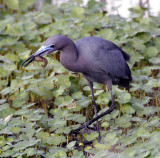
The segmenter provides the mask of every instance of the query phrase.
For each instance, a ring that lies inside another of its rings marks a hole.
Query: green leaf
[[[135,108],[134,110],[131,106],[127,105],[123,105],[122,108],[122,112],[124,113],[131,114],[135,113]]]
[[[2,95],[5,95],[12,92],[12,91],[11,87],[8,87],[4,89],[0,92]]]
[[[157,56],[158,52],[157,48],[153,47],[149,47],[145,49],[145,54],[144,55],[149,57],[153,57]]]
[[[73,141],[71,142],[67,145],[68,150],[69,149],[75,148],[74,147],[76,143],[76,141]]]
[[[144,107],[144,109],[143,114],[146,115],[154,114],[154,113],[158,112],[157,108],[155,107]]]
[[[137,137],[134,135],[130,135],[132,136],[129,136],[123,139],[122,142],[124,146],[127,146],[132,144],[136,142],[137,142]]]
[[[92,132],[92,133],[88,135],[89,134],[84,134],[83,136],[85,137],[87,141],[90,141],[98,138],[98,133],[96,132]]]
[[[106,143],[109,149],[112,145],[114,145],[118,142],[118,138],[115,136],[117,135],[114,131],[113,133],[109,133],[105,136],[104,140]]]
[[[150,62],[154,64],[156,64],[160,63],[160,57],[153,57],[149,59],[149,63]]]
[[[2,67],[0,67],[0,77],[7,77],[10,73],[11,72],[7,71]],[[8,88],[10,88],[9,86]],[[4,81],[3,82],[4,84]],[[1,83],[2,83],[2,82],[1,81]]]
[[[55,134],[51,135],[47,140],[47,143],[51,145],[52,145],[52,144],[57,146],[58,145],[61,143],[66,141],[66,138],[62,135]]]
[[[26,150],[25,148],[25,152],[29,158],[30,155],[31,156],[35,155],[36,151],[36,149],[34,148],[27,148]]]
[[[119,110],[114,110],[111,114],[111,118],[115,119],[119,114]]]
[[[74,92],[76,93],[72,94],[73,98],[76,99],[81,99],[82,97],[82,92]]]
[[[37,15],[37,16],[34,17],[35,22],[39,24],[46,24],[51,23],[52,17],[51,19],[51,15],[43,12],[39,12]]]
[[[70,15],[72,16],[70,17],[82,19],[84,18],[85,11],[84,8],[80,7],[76,7],[74,8],[73,8]]]
[[[116,38],[116,34],[113,30],[109,29],[104,29],[100,31],[99,30],[98,35],[99,37],[112,41]]]
[[[59,106],[60,107],[67,106],[73,103],[73,98],[69,96],[64,96],[66,97],[60,97],[56,98],[55,104]]]
[[[24,0],[19,0],[20,11],[21,10],[26,11],[28,8],[29,7],[35,3],[36,3],[36,0],[26,0],[28,1]]]
[[[56,98],[57,97],[63,94],[65,90],[65,87],[61,86],[60,85],[59,89],[55,89],[53,92],[53,94]]]
[[[33,139],[32,140],[26,141],[20,141],[16,144],[14,146],[13,151],[15,151],[15,152],[20,150],[25,149],[28,147],[33,146],[39,142],[41,140],[37,139],[38,140]]]
[[[5,0],[5,2],[9,8],[15,10],[19,10],[19,1],[17,0]]]
[[[129,93],[121,93],[123,94],[119,95],[117,101],[118,99],[118,102],[122,104],[127,103],[129,102],[131,98],[131,94]]]
[[[4,34],[8,34],[7,35],[19,37],[24,35],[25,33],[23,29],[22,23],[20,22],[16,24],[8,24],[4,32]]]
[[[65,87],[65,88],[69,88],[71,85],[71,84],[68,77],[67,77],[63,75],[59,76],[58,77],[58,81],[59,85]]]
[[[130,115],[126,114],[122,116],[117,118],[116,123],[118,127],[127,128],[131,126],[131,121],[130,123],[132,116]]]
[[[11,86],[10,86],[12,90],[16,90],[22,86],[22,80],[18,79],[12,79],[11,84]]]
[[[0,105],[5,103],[7,100],[8,99],[0,99]],[[1,109],[1,108],[0,107],[0,109]]]
[[[67,156],[65,152],[61,150],[60,149],[57,153],[56,151],[55,157],[60,158],[66,158]]]
[[[82,122],[86,121],[86,118],[84,117],[80,114],[71,114],[67,116],[67,120],[71,120],[75,121],[79,123],[84,123]]]
[[[158,116],[154,116],[154,117],[149,119],[149,126],[151,126],[158,127],[160,123],[160,118]]]
[[[82,107],[83,107],[83,108],[88,106],[91,102],[92,101],[88,98],[82,98],[82,99],[77,101],[78,104]]]
[[[109,103],[110,99],[110,94],[105,92],[104,92],[100,94],[99,93],[97,100],[95,101],[99,104],[104,104],[105,105]]]
[[[110,126],[108,122],[104,122],[100,125],[105,128],[106,128]]]
[[[137,50],[144,50],[145,48],[144,41],[136,37],[134,37],[131,41],[132,46]]]
[[[14,110],[12,107],[11,109],[8,103],[6,103],[1,105],[0,104],[1,109],[0,107],[0,117],[3,118],[4,118],[3,123],[5,123],[9,121],[12,116],[13,112],[14,114]]]
[[[4,57],[9,60],[13,62],[18,62],[19,60],[18,56],[14,54],[6,54]]]
[[[82,151],[74,150],[73,149],[73,153],[72,158],[84,158],[83,152]]]
[[[17,40],[9,37],[5,38],[3,38],[0,42],[0,47],[5,46],[9,46],[13,45],[17,43]]]
[[[141,128],[137,131],[137,135],[138,137],[147,138],[151,136],[150,132],[143,128]]]
[[[22,107],[24,102],[26,102],[28,99],[28,92],[24,91],[21,92],[17,95],[15,100],[13,102],[13,106],[16,108]]]
[[[19,133],[21,129],[19,128],[21,127],[12,127],[11,130],[11,132],[15,133]]]
[[[17,66],[14,64],[8,64],[4,63],[3,66],[4,70],[12,72],[13,71],[17,69]]]
[[[39,140],[40,138],[42,142],[46,143],[49,137],[49,133],[41,131],[36,133],[36,136]]]
[[[30,53],[30,51],[27,49],[24,43],[22,43],[17,41],[14,45],[11,46],[11,49],[16,52],[16,54],[18,54],[19,56],[21,56],[21,54],[25,52],[25,54],[23,55],[26,58],[29,56],[29,54],[27,54],[29,52]],[[27,51],[28,51],[28,52]],[[18,56],[17,57],[18,57]]]

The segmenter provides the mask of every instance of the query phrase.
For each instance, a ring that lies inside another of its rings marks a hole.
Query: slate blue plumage
[[[83,57],[85,61],[79,63],[83,63],[85,64],[85,68],[86,68],[84,73],[89,79],[90,80],[94,82],[98,82],[103,84],[107,84],[107,80],[111,79],[113,84],[118,84],[119,86],[126,87],[127,89],[130,79],[131,81],[131,73],[129,68],[126,62],[130,59],[130,56],[126,53],[120,48],[113,43],[109,41],[96,37],[93,36],[91,37],[82,38],[75,42],[77,48],[79,53],[79,57]],[[124,80],[126,81],[124,83],[123,79]]]
[[[61,64],[67,69],[71,71],[78,72],[82,73],[87,80],[91,89],[93,105],[95,114],[97,117],[89,121],[85,125],[83,124],[80,128],[76,129],[79,130],[89,125],[95,121],[97,121],[97,129],[99,133],[99,140],[101,139],[100,135],[98,122],[97,120],[101,117],[97,115],[97,107],[94,96],[93,87],[93,82],[97,82],[102,84],[106,84],[111,94],[112,101],[112,105],[109,110],[100,115],[103,116],[112,111],[116,107],[112,91],[112,85],[118,85],[125,88],[129,88],[129,82],[132,81],[131,72],[126,62],[130,60],[130,56],[126,53],[119,47],[113,43],[107,40],[93,36],[82,38],[78,40],[74,43],[72,40],[65,36],[60,35],[56,35],[47,39],[44,44],[35,54],[31,55],[28,59],[23,62],[23,65],[26,66],[33,61],[36,56],[42,56],[46,54],[50,53],[56,50],[61,50],[60,59]]]

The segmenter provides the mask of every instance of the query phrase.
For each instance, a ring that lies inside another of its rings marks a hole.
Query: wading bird
[[[89,86],[91,90],[94,112],[96,117],[85,123],[71,133],[77,132],[84,128],[89,126],[91,124],[96,121],[96,127],[99,134],[99,140],[101,139],[98,122],[98,119],[109,113],[115,109],[116,107],[112,91],[112,85],[119,85],[120,87],[129,88],[129,82],[132,81],[131,72],[126,62],[130,60],[130,56],[126,53],[119,47],[113,43],[107,40],[100,38],[94,36],[86,37],[79,39],[74,43],[71,39],[65,36],[61,35],[56,35],[47,39],[44,44],[41,48],[22,63],[23,66],[26,66],[33,61],[44,61],[45,65],[47,64],[47,60],[41,56],[43,56],[57,50],[61,50],[60,59],[61,64],[67,69],[71,71],[76,72],[82,73],[88,82]],[[108,110],[101,114],[97,116],[97,107],[94,96],[93,86],[93,82],[96,82],[107,85],[111,95],[112,104]]]

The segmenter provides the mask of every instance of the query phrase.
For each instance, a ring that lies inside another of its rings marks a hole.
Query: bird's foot
[[[99,128],[99,123],[97,119],[96,124],[96,129],[99,135],[98,138],[98,142],[102,141],[101,140],[101,136]],[[97,118],[97,105],[94,101],[93,104],[94,112],[96,116]]]
[[[82,134],[83,133],[88,133],[89,130],[96,131],[97,131],[99,135],[98,136],[98,142],[102,141],[101,140],[100,130],[99,132],[96,128],[97,127],[89,127],[89,123],[91,122],[87,121],[89,122],[86,122],[78,128],[70,132],[70,134],[78,134],[82,128],[83,130]]]
[[[85,125],[84,129],[84,133],[87,133],[89,131],[87,130],[97,131],[98,133],[98,142],[102,141],[101,140],[101,136],[99,128],[99,124],[96,123],[96,127],[89,127],[89,125],[90,121],[87,122],[83,124]],[[98,127],[97,128],[97,126],[98,126]]]
[[[112,110],[114,110],[116,107],[116,105],[114,104],[112,104],[109,109]]]
[[[97,104],[95,102],[93,105],[94,112],[96,110],[97,113]]]
[[[100,131],[98,131],[99,135],[98,136],[98,142],[102,141],[101,140],[101,136]]]
[[[89,130],[87,129],[95,131],[96,129],[93,127],[89,127],[89,122],[90,121],[86,122],[83,124],[78,128],[70,132],[72,135],[72,133],[77,134],[79,133],[81,129],[84,129],[84,133],[85,133]]]
[[[86,126],[84,128],[84,133],[87,133],[89,129],[90,130],[96,131],[96,128],[94,127],[89,127],[89,122],[90,121],[86,122],[82,125]]]
[[[96,116],[96,117],[92,119],[87,122],[86,122],[83,124],[78,128],[70,132],[72,135],[72,133],[77,134],[79,133],[79,131],[85,128],[88,128],[89,125],[101,118],[107,114],[108,114],[113,111],[116,107],[117,106],[113,103],[109,109],[101,114]],[[99,134],[98,141],[99,143],[101,139],[100,131],[97,130]],[[90,128],[89,126],[90,130],[92,127]]]

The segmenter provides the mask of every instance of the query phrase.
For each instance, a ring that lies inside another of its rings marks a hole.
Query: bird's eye
[[[56,47],[55,46],[54,44],[49,46],[52,48]]]

